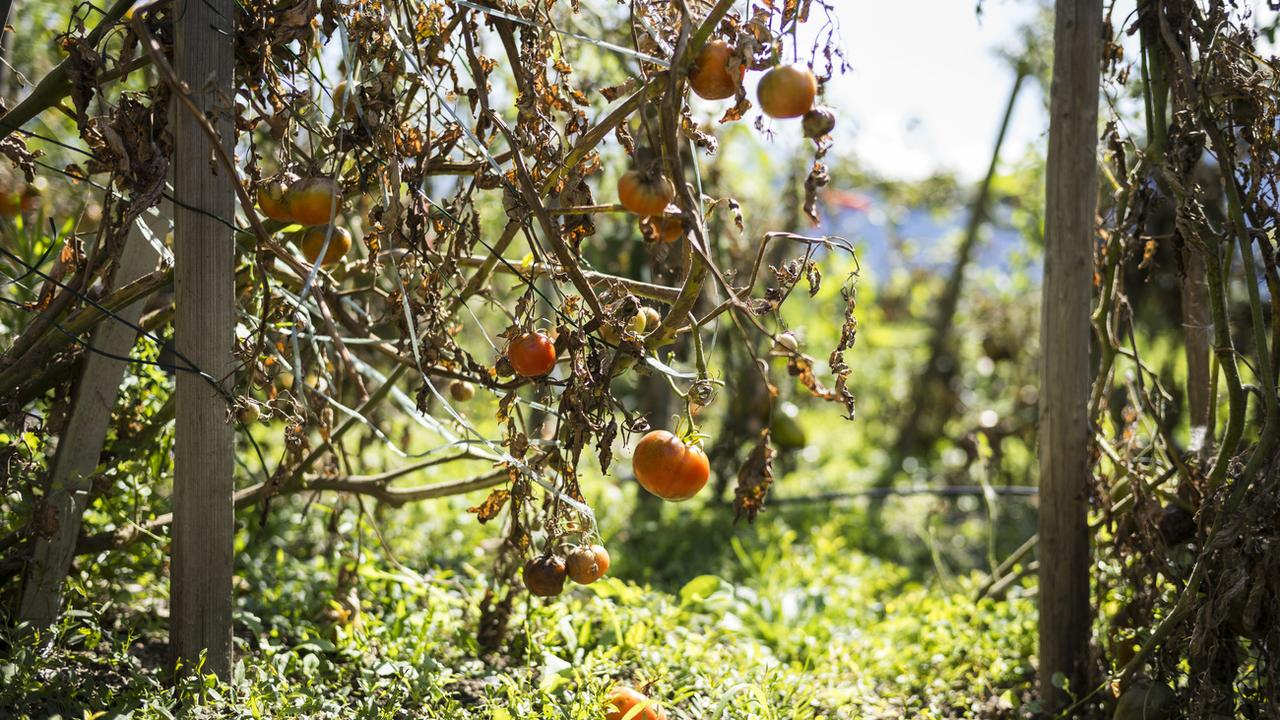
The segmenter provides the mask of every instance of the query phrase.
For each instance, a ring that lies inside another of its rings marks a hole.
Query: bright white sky
[[[1034,16],[1038,0],[985,0],[981,20],[975,13],[976,0],[914,0],[910,2],[886,2],[882,0],[836,0],[845,51],[853,70],[828,87],[825,102],[836,107],[849,135],[843,135],[858,158],[868,166],[891,177],[918,178],[940,169],[954,170],[964,179],[976,180],[985,170],[1013,78],[1008,64],[996,55],[997,49],[1017,47],[1019,26]],[[1003,157],[1018,158],[1029,143],[1043,143],[1047,122],[1040,88],[1032,83],[1020,96]],[[1268,10],[1266,0],[1250,0],[1259,18],[1275,18],[1276,11]],[[1119,2],[1126,13],[1134,0]]]

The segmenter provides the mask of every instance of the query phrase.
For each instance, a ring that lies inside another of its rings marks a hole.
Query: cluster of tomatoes
[[[606,548],[598,544],[574,546],[564,557],[553,553],[547,553],[529,560],[524,566],[522,576],[526,586],[532,594],[543,597],[558,596],[563,590],[566,577],[581,585],[591,584],[605,575],[610,567],[610,557]]]
[[[805,136],[817,140],[829,134],[835,127],[835,115],[829,108],[814,106],[818,90],[817,78],[809,68],[799,65],[780,65],[767,71],[758,84],[757,99],[764,113],[775,119],[803,118],[802,127]],[[664,243],[674,242],[685,235],[679,209],[672,205],[676,190],[673,182],[659,171],[633,169],[623,173],[618,182],[617,189],[620,204],[650,226],[657,241]],[[688,75],[689,84],[694,93],[706,100],[723,100],[735,95],[746,74],[747,67],[739,62],[735,72],[729,69],[735,51],[725,40],[715,39],[706,44],[695,59]]]
[[[348,230],[331,224],[341,205],[337,187],[331,179],[320,177],[298,179],[286,175],[264,184],[258,191],[258,205],[264,216],[280,222],[309,226],[300,236],[300,247],[304,256],[313,264],[331,266],[343,258],[351,248],[352,236]]]
[[[633,457],[633,472],[639,484],[649,492],[668,501],[677,502],[692,498],[708,483],[710,469],[707,456],[699,445],[685,440],[666,430],[654,430],[642,437],[635,449]],[[549,552],[529,560],[524,566],[522,576],[525,585],[533,595],[544,597],[557,596],[563,591],[566,577],[581,585],[591,584],[606,574],[610,565],[610,555],[601,544],[575,546],[564,556]]]

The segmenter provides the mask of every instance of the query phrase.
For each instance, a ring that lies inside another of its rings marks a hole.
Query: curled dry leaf
[[[770,430],[766,427],[760,431],[756,444],[738,471],[734,502],[735,520],[745,516],[749,522],[753,522],[756,516],[763,508],[764,502],[773,481],[772,463],[774,454],[770,441]]]
[[[467,508],[467,512],[475,514],[477,521],[483,524],[496,517],[507,503],[511,496],[510,491],[500,488],[492,491],[480,505]]]

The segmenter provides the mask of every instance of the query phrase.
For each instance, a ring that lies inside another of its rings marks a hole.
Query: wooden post
[[[228,376],[233,371],[234,305],[234,177],[214,159],[212,142],[202,130],[199,119],[177,105],[174,120],[176,149],[174,170],[175,202],[175,351],[205,373],[179,372],[176,379],[176,412],[174,508],[171,567],[171,645],[184,670],[196,665],[202,651],[208,654],[202,671],[228,678],[232,659],[232,607],[234,435],[227,402],[210,380],[229,386]],[[178,0],[173,16],[175,31],[174,63],[177,74],[219,134],[229,154],[233,149],[234,20],[237,12],[235,0]]]
[[[1042,700],[1050,712],[1062,708],[1069,697],[1055,686],[1055,676],[1064,675],[1074,696],[1087,692],[1089,639],[1091,627],[1087,491],[1090,473],[1088,400],[1090,393],[1090,310],[1096,230],[1098,109],[1102,24],[1102,0],[1057,0],[1046,187],[1046,241],[1041,322],[1039,437],[1040,496],[1039,519],[1039,681]]]
[[[19,620],[30,623],[33,632],[51,625],[58,615],[63,584],[71,565],[93,474],[98,465],[112,413],[127,364],[115,358],[128,355],[137,339],[137,331],[127,323],[105,318],[93,332],[90,345],[96,352],[86,351],[67,426],[61,437],[50,469],[46,516],[49,520],[34,539],[32,558],[27,570],[19,607]],[[122,287],[154,269],[159,258],[140,228],[134,227],[127,237],[114,278],[114,287]],[[146,302],[139,301],[117,313],[123,320],[136,325]],[[158,222],[147,216],[152,233],[162,237],[167,231],[167,221]]]

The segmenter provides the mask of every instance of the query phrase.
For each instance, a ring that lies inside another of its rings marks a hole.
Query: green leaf
[[[703,575],[694,578],[684,585],[679,592],[681,601],[685,604],[704,601],[720,589],[724,581],[713,575]]]

